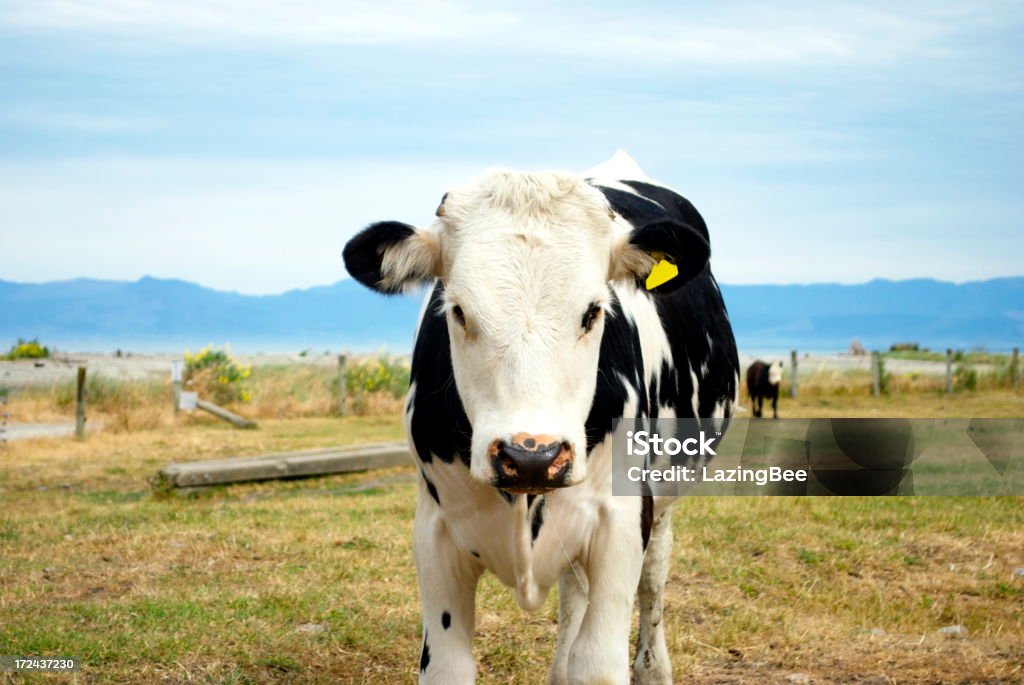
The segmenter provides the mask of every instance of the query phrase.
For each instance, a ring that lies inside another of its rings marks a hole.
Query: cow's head
[[[779,385],[782,379],[783,373],[783,362],[778,360],[771,362],[768,371],[768,377],[770,385]]]
[[[678,265],[680,275],[655,289],[656,296],[674,290],[705,268],[709,254],[708,242],[693,226],[665,219],[634,226],[613,213],[604,195],[578,176],[557,172],[534,173],[493,172],[473,185],[445,193],[432,226],[423,229],[396,222],[375,223],[353,237],[344,250],[345,265],[353,277],[374,290],[391,295],[439,278],[444,290],[441,311],[425,313],[447,318],[455,383],[472,428],[471,473],[476,480],[511,492],[539,492],[578,483],[587,476],[585,423],[594,400],[602,336],[613,298],[610,283],[618,282],[641,288],[653,265],[661,258]]]

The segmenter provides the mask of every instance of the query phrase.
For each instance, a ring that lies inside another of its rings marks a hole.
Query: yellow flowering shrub
[[[29,359],[38,359],[50,357],[50,350],[39,343],[38,339],[34,339],[29,341],[19,338],[16,344],[11,347],[8,353],[0,355],[0,359],[8,360]]]
[[[251,374],[251,367],[239,363],[231,356],[229,347],[225,345],[224,349],[218,349],[209,344],[194,355],[186,350],[183,380],[188,389],[196,391],[203,398],[218,404],[226,404],[234,402],[247,402],[251,400],[251,394],[247,382]]]

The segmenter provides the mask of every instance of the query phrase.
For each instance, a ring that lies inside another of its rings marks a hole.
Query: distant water
[[[86,338],[46,341],[59,350],[105,354],[117,351],[150,354],[164,353],[169,354],[181,353],[185,350],[196,351],[210,344],[221,348],[226,342],[233,351],[242,354],[291,354],[306,351],[311,354],[337,353],[341,352],[364,353],[382,351],[392,354],[410,354],[412,347],[412,340],[362,339],[347,339],[327,337],[294,339],[280,338],[230,338],[225,340],[183,336],[179,338],[164,339],[102,338]],[[848,351],[845,347],[815,345],[810,342],[780,346],[777,341],[766,343],[739,339],[738,343],[740,354],[769,358],[787,359],[794,348],[801,354],[832,354]]]

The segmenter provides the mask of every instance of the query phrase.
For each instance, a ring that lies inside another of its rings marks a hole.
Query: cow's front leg
[[[555,657],[549,676],[549,685],[564,685],[568,683],[568,669],[570,650],[578,634],[579,628],[585,614],[588,600],[586,586],[587,582],[585,572],[580,564],[574,562],[559,578],[558,600],[559,604],[557,642]]]
[[[644,557],[641,528],[641,497],[614,497],[603,509],[599,523],[590,544],[586,567],[589,584],[589,602],[577,636],[570,651],[568,673],[569,682],[590,685],[628,684],[629,680],[629,635],[634,596],[637,588]]]
[[[663,685],[672,683],[672,670],[665,638],[665,629],[663,619],[663,594],[672,554],[672,532],[671,509],[667,509],[655,520],[645,556],[638,590],[639,614],[639,630],[636,655],[633,667],[634,682],[638,685]]]
[[[475,591],[482,568],[470,555],[461,552],[455,545],[437,506],[432,500],[424,498],[421,492],[414,530],[414,553],[419,581],[423,616],[423,639],[419,670],[419,683],[459,684],[475,682],[476,668],[472,653],[472,643],[475,619]]]

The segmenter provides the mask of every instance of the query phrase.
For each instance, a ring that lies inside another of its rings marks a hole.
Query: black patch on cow
[[[428,492],[438,505],[440,506],[440,501],[438,492],[435,486],[432,482],[427,476],[421,469],[421,474],[426,485]]]
[[[544,511],[546,503],[546,499],[542,499],[537,505],[533,512],[531,522],[531,544],[537,539],[544,520]]]
[[[389,221],[375,223],[364,229],[347,242],[343,251],[343,257],[347,271],[358,281],[369,288],[388,295],[402,292],[401,286],[385,287],[381,285],[382,277],[381,268],[384,251],[389,247],[407,239],[416,232],[412,226],[399,222]]]
[[[430,662],[430,651],[428,643],[428,633],[425,629],[424,634],[424,638],[420,661],[420,672],[424,673]]]
[[[705,265],[690,281],[672,292],[653,298],[670,344],[675,368],[664,362],[658,382],[658,404],[674,408],[678,417],[693,417],[691,366],[698,375],[698,415],[709,418],[717,402],[735,398],[735,378],[739,368],[736,347],[726,309],[719,290],[709,267]],[[596,186],[606,197],[614,210],[640,230],[647,225],[672,222],[690,227],[703,243],[709,245],[709,233],[704,219],[690,202],[670,189],[638,181],[622,181],[641,196],[614,188]],[[703,363],[708,365],[708,373],[701,379],[698,370]]]
[[[497,489],[499,494],[507,503],[511,505],[515,503],[516,499],[516,495],[513,494],[501,489]]]
[[[472,428],[464,409],[454,381],[451,358],[447,318],[438,313],[443,293],[443,286],[439,281],[432,291],[414,347],[410,377],[415,386],[411,423],[412,440],[418,457],[425,462],[431,462],[435,454],[443,463],[451,463],[458,457],[468,468],[470,461],[470,451]]]
[[[442,627],[446,630],[448,630],[451,624],[451,615],[449,611],[445,610],[442,614],[441,621]]]
[[[675,365],[674,373],[662,376],[660,395],[668,406],[674,406],[678,417],[694,417],[692,398],[694,389],[690,369],[698,376],[698,417],[711,418],[716,402],[734,401],[739,364],[736,346],[721,294],[710,271],[706,270],[683,288],[671,294],[653,298],[666,333]],[[709,371],[701,378],[700,367],[706,363]]]
[[[614,421],[622,416],[624,405],[628,398],[624,377],[638,396],[638,415],[647,415],[647,393],[637,390],[643,387],[643,370],[639,335],[634,323],[623,314],[621,305],[613,295],[609,306],[611,311],[606,320],[600,347],[595,396],[585,426],[588,454],[611,433]]]
[[[641,517],[641,528],[642,544],[644,551],[647,548],[651,534],[653,524],[654,510],[654,503],[653,496],[649,495],[642,496]]]
[[[696,239],[697,256],[687,264],[700,267],[689,282],[668,293],[659,288],[656,296],[647,294],[653,301],[672,350],[672,362],[664,361],[659,373],[645,389],[639,381],[642,369],[638,343],[630,344],[621,317],[609,316],[604,330],[608,345],[602,340],[598,391],[587,432],[588,451],[608,433],[600,430],[621,413],[626,394],[621,382],[601,381],[609,376],[604,357],[610,353],[635,355],[638,372],[625,377],[636,380],[638,399],[637,418],[657,415],[659,404],[672,409],[679,418],[694,418],[692,368],[698,379],[696,417],[712,417],[717,402],[727,402],[727,410],[736,394],[736,376],[739,370],[739,361],[727,311],[710,266],[701,263],[700,251],[710,244],[708,226],[691,203],[668,188],[638,181],[622,181],[641,194],[595,184],[615,211],[641,230],[646,226],[668,223],[688,226],[680,235]],[[663,225],[640,241],[656,248],[654,239],[673,240],[673,232]],[[700,374],[700,365],[708,365],[708,374]],[[640,291],[646,293],[643,284],[637,284]]]
[[[664,362],[659,376],[645,392],[638,392],[647,411],[657,413],[659,404],[673,409],[678,418],[694,417],[693,396],[694,389],[690,371],[691,366],[698,377],[697,416],[711,417],[716,403],[734,401],[736,389],[736,378],[739,368],[736,346],[725,305],[709,266],[705,265],[691,280],[675,290],[652,297],[670,345],[673,363]],[[672,222],[688,226],[704,245],[710,245],[706,223],[694,206],[683,197],[666,188],[637,181],[622,181],[641,195],[594,184],[604,194],[615,211],[636,227]],[[612,335],[619,339],[608,350],[623,350],[624,331],[615,329],[615,317],[608,317],[604,336]],[[702,376],[699,370],[702,364],[707,364],[708,372]],[[588,450],[592,445],[588,419]],[[602,364],[607,353],[602,344]],[[609,390],[598,387],[598,395]],[[638,406],[638,416],[645,415]],[[617,396],[612,404],[622,401]]]

